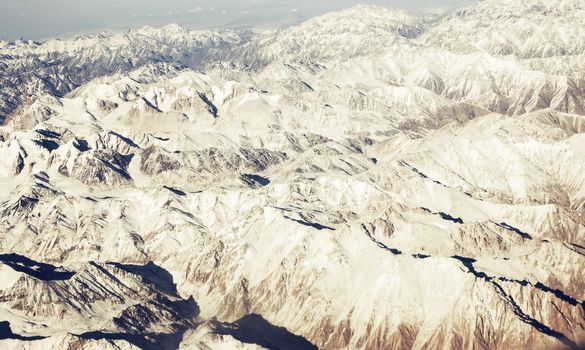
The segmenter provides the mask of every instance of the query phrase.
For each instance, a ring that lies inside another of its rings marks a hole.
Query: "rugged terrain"
[[[195,32],[173,25],[161,29],[145,28],[122,34],[103,33],[67,40],[0,42],[0,214],[0,347],[10,349],[522,349],[579,348],[585,332],[585,4],[576,0],[484,0],[473,6],[439,16],[362,5],[309,20],[297,26],[257,35],[246,32]]]

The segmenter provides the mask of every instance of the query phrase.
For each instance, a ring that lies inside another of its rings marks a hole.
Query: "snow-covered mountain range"
[[[371,6],[359,6],[318,17],[294,27],[258,34],[237,31],[199,32],[172,25],[160,29],[144,28],[121,34],[101,33],[67,40],[0,42],[0,349],[579,349],[585,334],[585,5],[581,0],[487,0],[444,15],[428,15]]]

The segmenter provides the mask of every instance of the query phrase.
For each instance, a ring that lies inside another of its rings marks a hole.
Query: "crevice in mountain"
[[[85,113],[91,117],[91,120],[96,121],[97,119],[95,115],[88,110],[86,108]]]
[[[171,140],[169,139],[171,138],[161,137],[157,136],[151,133],[147,134],[154,138],[160,141],[166,142]]]
[[[126,264],[114,262],[109,262],[108,264],[142,277],[146,281],[153,284],[158,288],[174,296],[178,296],[177,288],[172,275],[165,269],[157,265],[151,261],[144,265],[140,265]]]
[[[77,335],[80,339],[95,340],[123,340],[143,350],[159,350],[163,349],[168,350],[175,350],[179,349],[185,333],[188,329],[187,327],[181,327],[176,333],[144,333],[136,334],[119,332],[117,333],[111,333],[100,331],[88,332]]]
[[[228,335],[244,343],[258,345],[268,349],[277,350],[281,349],[294,350],[316,350],[319,348],[303,337],[295,334],[284,327],[279,327],[272,324],[266,320],[260,315],[256,314],[249,314],[232,323],[224,323],[216,322],[213,324],[214,332],[221,335]]]
[[[42,139],[38,140],[33,140],[34,143],[43,148],[49,151],[49,152],[53,152],[55,150],[59,148],[59,144],[54,141],[46,139]]]
[[[207,108],[210,113],[212,114],[214,118],[218,118],[219,117],[218,114],[219,110],[218,109],[205,94],[201,93],[198,93],[199,98],[206,104],[208,108]]]
[[[180,209],[176,207],[169,207],[169,210],[179,213],[192,220],[190,223],[202,228],[205,227],[200,224],[201,223],[196,222],[196,220],[195,216],[191,213],[184,210]]]
[[[313,92],[315,91],[313,87],[306,82],[305,81],[301,81],[301,82],[303,85],[304,86],[310,91]]]
[[[108,133],[119,138],[132,147],[139,148],[141,147],[137,144],[131,139],[118,133],[114,131],[109,131]]]
[[[362,228],[366,233],[369,239],[381,248],[390,252],[395,255],[401,255],[403,254],[400,250],[393,248],[388,247],[388,246],[374,238],[372,234],[365,224],[362,224]]]
[[[414,254],[411,256],[417,259],[421,259],[422,260],[427,259],[433,257],[430,255],[422,254],[418,253],[420,254]]]
[[[437,180],[432,179],[424,173],[419,170],[402,159],[400,162],[399,160],[399,165],[403,166],[408,168],[420,176],[421,178],[429,180],[436,184],[448,189],[453,189],[452,187],[448,186]],[[466,183],[470,186],[478,188],[460,175],[451,170],[449,172]],[[466,191],[457,190],[469,197],[473,198],[479,201],[485,201],[481,198],[479,198],[470,193]],[[479,189],[484,192],[488,191],[480,187]]]
[[[253,174],[249,174],[245,173],[240,175],[240,180],[245,184],[253,188],[258,188],[267,186],[272,182],[267,178],[259,175]]]
[[[117,154],[110,155],[108,154],[96,154],[96,159],[98,160],[107,167],[125,179],[131,182],[132,178],[126,169],[126,168],[130,163],[134,157],[134,154],[125,155]],[[106,159],[106,157],[109,158],[111,159]]]
[[[6,321],[0,321],[0,340],[8,340],[13,339],[11,340],[32,341],[44,339],[47,337],[39,336],[24,336],[17,334],[13,333],[12,328],[11,330],[10,322]]]
[[[366,224],[362,224],[362,228],[366,233],[369,239],[381,248],[388,251],[394,255],[404,255],[404,253],[396,248],[392,248],[386,245],[373,237],[372,233],[370,231],[365,225]],[[415,253],[417,254],[411,254],[410,256],[416,259],[422,260],[427,259],[433,257],[430,255],[419,253]]]
[[[537,320],[526,314],[509,294],[507,294],[501,286],[497,282],[492,282],[492,284],[495,288],[499,295],[511,306],[513,311],[518,317],[521,321],[531,326],[540,332],[549,336],[555,338],[570,348],[574,350],[578,350],[579,346],[565,335],[551,328]]]
[[[516,233],[522,237],[524,239],[531,240],[533,239],[531,235],[525,232],[521,231],[521,230],[503,222],[501,223],[496,223],[496,225],[500,227]]]
[[[144,97],[142,97],[142,101],[150,108],[155,111],[159,113],[162,113],[162,110],[161,110],[147,99]]]
[[[476,270],[474,264],[476,260],[471,258],[456,255],[454,256],[450,257],[459,261],[467,268],[467,272],[472,274],[476,277],[484,280],[488,282],[492,282],[493,278],[482,272]]]
[[[307,221],[300,219],[295,219],[284,214],[284,218],[288,219],[304,226],[306,226],[314,228],[318,230],[326,230],[335,231],[336,229],[334,228],[319,224],[320,223],[315,223]]]
[[[581,305],[585,308],[585,302],[581,302],[566,294],[562,291],[557,289],[551,288],[545,285],[540,282],[535,283],[537,284],[530,284],[533,286],[538,289],[548,293],[550,293],[554,295],[559,299],[573,306],[576,306]]]
[[[61,134],[57,132],[51,130],[43,129],[38,129],[34,131],[46,138],[52,138],[59,139],[61,136]]]
[[[405,161],[400,159],[399,164],[400,165],[408,168],[417,174],[421,177],[425,179],[431,180],[433,182],[444,187],[450,188],[440,182],[429,177],[427,175],[420,171],[416,168]]]
[[[47,186],[46,184],[42,183],[35,183],[35,187],[52,192],[52,193],[56,193],[58,192]]]
[[[550,293],[556,298],[573,306],[577,306],[582,305],[585,309],[585,302],[579,301],[560,290],[549,287],[540,282],[534,283],[524,280],[519,280],[502,277],[489,276],[485,273],[477,270],[474,265],[476,261],[475,259],[459,256],[452,256],[452,258],[458,260],[466,267],[468,272],[479,278],[491,283],[495,283],[498,281],[516,283],[524,287],[530,286],[546,293]]]
[[[85,152],[91,149],[88,143],[88,141],[82,139],[78,139],[76,138],[73,143],[73,145],[77,150],[81,152]]]
[[[33,175],[33,176],[35,179],[48,184],[50,183],[49,180],[49,176],[46,172],[42,171],[38,173]]]
[[[131,176],[124,170],[117,167],[112,164],[108,161],[107,160],[99,159],[101,162],[109,168],[117,173],[127,180],[132,180]]]
[[[571,323],[565,314],[559,307],[555,302],[551,302],[555,309],[561,316],[563,320],[568,327],[571,327]],[[580,325],[582,329],[584,328],[582,327],[584,326]]]
[[[585,256],[585,247],[581,246],[577,244],[571,243],[567,243],[569,244],[565,244],[570,250],[580,255]]]
[[[163,188],[179,196],[186,196],[187,194],[185,192],[175,188],[164,185]]]
[[[464,224],[464,222],[462,218],[454,217],[449,214],[442,212],[434,212],[427,208],[422,207],[423,210],[434,215],[438,215],[439,216],[444,220],[453,222],[460,225]]]
[[[9,254],[0,254],[0,262],[1,262],[9,266],[16,271],[22,272],[43,281],[48,281],[67,280],[74,276],[76,272],[71,272],[61,268],[49,264],[38,262],[24,256],[13,253]]]
[[[21,151],[18,155],[16,162],[15,162],[13,175],[17,175],[21,174],[25,167],[25,159],[26,155],[24,155]]]
[[[103,274],[116,283],[126,288],[130,289],[128,286],[102,266],[101,266],[97,263],[93,261],[90,261],[89,264]],[[109,292],[112,296],[117,298],[121,302],[125,302],[124,298],[122,296]]]
[[[554,330],[535,319],[524,313],[511,296],[507,294],[504,290],[495,280],[518,283],[525,287],[529,285],[546,292],[551,293],[556,297],[574,306],[580,304],[575,299],[568,296],[561,291],[546,287],[540,282],[534,285],[526,281],[513,280],[500,277],[492,277],[483,272],[476,270],[474,266],[475,259],[458,256],[451,257],[458,260],[466,267],[468,272],[481,279],[493,285],[497,291],[508,303],[512,307],[514,312],[520,319],[522,321],[532,326],[540,332],[555,338],[573,349],[577,349],[577,345],[571,340],[563,334]]]
[[[441,218],[448,221],[451,221],[458,224],[464,224],[464,221],[460,218],[456,218],[450,215],[443,212],[439,212],[438,215],[440,215]]]

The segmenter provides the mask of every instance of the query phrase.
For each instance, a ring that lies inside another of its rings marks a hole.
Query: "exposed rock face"
[[[585,71],[583,52],[585,8],[576,0],[486,1],[444,16],[423,16],[400,11],[361,6],[316,18],[295,27],[250,37],[240,33],[198,33],[175,26],[43,43],[2,43],[0,62],[10,68],[0,73],[0,82],[17,79],[1,92],[1,108],[7,117],[0,133],[0,349],[518,349],[579,348],[585,335]],[[41,84],[29,73],[40,63],[60,57]],[[69,79],[74,61],[83,70],[77,81]],[[133,45],[109,47],[118,40]],[[121,54],[133,61],[122,65]],[[205,74],[188,68],[205,68]]]

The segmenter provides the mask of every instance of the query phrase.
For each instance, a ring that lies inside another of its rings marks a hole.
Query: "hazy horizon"
[[[369,4],[423,11],[442,11],[470,4],[475,0],[445,0],[441,1],[423,0],[373,0],[369,1],[351,0],[320,0],[316,1],[302,0],[245,0],[241,1],[227,0],[201,0],[197,1],[179,0],[164,2],[149,0],[127,0],[123,1],[103,0],[98,4],[81,0],[0,0],[0,40],[12,40],[20,38],[39,40],[55,37],[63,37],[78,33],[85,33],[106,30],[124,30],[146,25],[155,26],[177,23],[193,29],[246,28],[270,28],[295,24],[312,17],[358,4]]]

